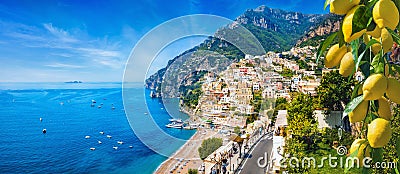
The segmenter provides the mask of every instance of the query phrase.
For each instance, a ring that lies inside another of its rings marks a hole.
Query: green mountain
[[[234,23],[224,27],[218,30],[213,37],[209,37],[201,44],[177,56],[169,61],[166,67],[161,69],[146,80],[146,87],[155,90],[156,94],[170,97],[185,96],[189,91],[179,89],[191,89],[190,84],[188,84],[186,79],[194,72],[200,71],[204,73],[206,71],[211,71],[217,74],[221,71],[225,70],[227,66],[234,61],[244,58],[245,54],[224,39],[229,38],[241,43],[246,43],[247,49],[252,49],[255,43],[252,43],[248,34],[238,31],[238,27],[232,27],[238,24],[244,27],[254,35],[262,45],[266,52],[270,51],[279,52],[288,50],[302,39],[305,41],[308,40],[309,32],[321,25],[327,23],[326,20],[331,19],[331,15],[311,14],[304,14],[297,12],[290,12],[282,10],[269,8],[265,6],[261,6],[257,8],[248,10],[235,19]],[[193,79],[194,82],[198,83],[199,79]],[[187,87],[179,87],[183,85]]]

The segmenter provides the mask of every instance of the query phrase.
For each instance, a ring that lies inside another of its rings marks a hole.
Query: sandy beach
[[[160,174],[169,173],[175,173],[173,174],[182,173],[187,173],[189,169],[197,169],[201,166],[202,162],[202,161],[199,156],[198,152],[198,148],[200,147],[203,140],[212,137],[217,134],[215,133],[217,132],[207,129],[198,129],[194,135],[179,149],[169,158],[160,165],[154,173]]]

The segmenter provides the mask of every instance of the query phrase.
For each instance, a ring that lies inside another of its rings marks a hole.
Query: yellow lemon
[[[339,72],[343,77],[347,77],[353,73],[355,66],[355,64],[353,58],[353,54],[351,52],[347,52],[343,57],[340,64]]]
[[[387,27],[393,30],[397,27],[399,20],[399,12],[396,6],[392,0],[379,0],[375,5],[373,9],[373,19],[375,23],[380,27],[378,28],[383,28]]]
[[[366,116],[368,109],[368,101],[365,101],[365,100],[361,102],[353,111],[348,114],[350,123],[353,123],[363,121]]]
[[[368,126],[367,138],[372,148],[379,148],[385,146],[389,141],[391,137],[392,133],[392,131],[390,121],[386,120],[382,118],[377,118],[371,122]]]
[[[398,104],[400,104],[400,82],[394,78],[388,78],[388,83],[386,93],[387,97],[392,101]]]
[[[343,46],[339,48],[339,44],[335,44],[329,49],[326,55],[325,62],[325,67],[330,68],[337,66],[340,62],[342,58],[347,51],[347,47],[345,46]]]
[[[383,49],[384,53],[385,53],[389,52],[392,48],[393,44],[393,39],[391,35],[387,29],[385,28],[384,27],[381,31],[381,35],[380,38],[373,38],[379,42],[382,42],[382,46],[379,44],[375,44],[371,46],[372,50],[374,53],[375,54],[379,53],[383,45]]]
[[[332,0],[330,3],[330,12],[335,14],[342,15],[346,14],[352,7],[359,4],[360,0],[352,0],[350,3],[350,0]]]
[[[360,6],[361,5],[358,5],[354,7],[347,13],[348,14],[344,17],[343,22],[342,29],[345,42],[349,43],[350,42],[362,36],[366,31],[366,29],[364,29],[352,35],[352,23],[354,15],[354,14],[356,11]]]
[[[379,106],[378,111],[378,115],[379,117],[390,121],[392,118],[391,110],[390,108],[390,104],[388,100],[384,97],[380,97],[382,98],[378,99]]]
[[[363,86],[362,91],[363,89],[363,99],[366,100],[376,100],[383,96],[387,88],[387,78],[382,74],[373,74],[368,77],[364,83]]]
[[[362,163],[363,164],[362,162],[365,156],[366,157],[370,157],[371,155],[371,150],[368,146],[367,147],[368,143],[366,139],[355,139],[350,148],[349,153],[351,154],[358,150],[356,157],[360,160],[358,161],[361,167]],[[354,162],[356,162],[355,160]]]
[[[365,33],[373,37],[377,38],[381,37],[381,30],[377,25],[373,31],[368,31]]]

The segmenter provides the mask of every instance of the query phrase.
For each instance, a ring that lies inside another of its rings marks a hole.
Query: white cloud
[[[77,50],[84,54],[88,56],[93,56],[110,57],[120,57],[121,55],[121,53],[117,51],[106,50],[94,48],[79,48],[75,49]]]
[[[53,64],[49,64],[44,66],[55,68],[84,68],[84,66],[77,65],[67,64],[59,63],[55,63]]]
[[[58,38],[60,41],[70,43],[78,42],[78,39],[77,39],[72,36],[66,31],[64,30],[53,26],[52,23],[46,23],[48,24],[43,24],[44,28],[48,30],[51,34]]]

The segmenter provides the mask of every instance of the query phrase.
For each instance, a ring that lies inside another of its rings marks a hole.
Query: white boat
[[[190,123],[190,127],[194,128],[192,129],[197,129],[199,126],[200,125],[196,123],[192,123],[191,125]]]
[[[89,149],[93,151],[96,149],[93,147],[91,148]]]
[[[85,139],[89,139],[91,137],[89,136],[85,136]]]
[[[121,141],[117,141],[118,144],[123,144],[123,142]]]
[[[132,144],[130,147],[129,145],[129,148],[133,148]]]
[[[102,131],[98,133],[102,134],[100,135],[103,135],[105,133]]]
[[[182,119],[169,119],[170,122],[174,122],[181,123],[183,122]]]
[[[42,132],[44,134],[48,131],[45,129],[43,129]]]
[[[103,106],[99,105],[98,108],[101,108]]]
[[[117,146],[113,146],[113,149],[117,150],[119,148]]]
[[[96,103],[96,101],[94,100],[92,100],[92,103]]]
[[[102,144],[102,142],[100,141],[97,142],[100,144]]]
[[[173,128],[182,129],[183,125],[182,123],[173,122],[171,123],[166,125],[167,128]]]
[[[148,113],[146,112],[143,114],[148,115]]]
[[[108,138],[112,138],[113,137],[109,135],[105,136]]]

